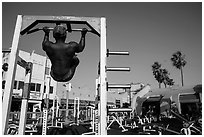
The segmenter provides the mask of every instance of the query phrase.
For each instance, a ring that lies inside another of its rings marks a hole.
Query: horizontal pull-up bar
[[[107,49],[107,57],[110,55],[129,55],[129,52],[127,51],[109,51],[109,49]]]
[[[130,89],[131,88],[131,84],[107,84],[107,88],[110,89]]]
[[[130,71],[130,67],[106,67],[106,71]]]
[[[43,30],[43,28],[37,28],[32,30],[31,30],[26,33],[28,34],[33,33],[39,31],[39,30]],[[69,32],[76,31],[80,31],[81,33],[82,29],[77,29],[67,30],[69,29],[65,30]],[[88,32],[96,33],[93,31],[93,30],[88,30]],[[47,28],[52,31],[55,29],[53,28]]]

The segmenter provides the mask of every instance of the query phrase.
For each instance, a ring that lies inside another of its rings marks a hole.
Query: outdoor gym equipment
[[[28,104],[29,94],[30,94],[29,87],[29,83],[31,82],[32,66],[32,60],[30,55],[30,60],[29,58],[28,62],[27,62],[21,58],[22,57],[17,56],[17,64],[24,68],[25,70],[24,89],[23,88],[22,99],[22,103],[21,107],[26,109],[23,109],[21,110],[21,114],[19,126],[19,134],[24,134],[25,130],[27,114],[26,113]],[[3,50],[3,53],[9,53],[12,51],[10,50]],[[7,70],[8,68],[8,63],[7,65]],[[7,81],[6,83],[8,83]]]
[[[110,68],[106,67],[106,61],[108,56],[111,55],[127,55],[127,51],[126,53],[122,52],[107,52],[106,43],[106,18],[102,17],[101,18],[81,17],[59,16],[26,16],[18,15],[15,29],[14,34],[10,56],[8,72],[8,76],[6,78],[5,91],[3,101],[3,107],[2,109],[4,110],[2,114],[2,128],[3,134],[6,134],[8,125],[8,121],[11,103],[12,93],[13,91],[12,86],[14,82],[14,78],[16,71],[16,66],[18,51],[18,47],[20,35],[23,35],[32,30],[37,24],[44,23],[49,23],[60,24],[64,23],[69,26],[70,31],[75,30],[70,27],[73,24],[82,24],[87,26],[91,33],[95,34],[100,37],[100,66],[99,70],[100,75],[99,80],[99,90],[98,94],[100,98],[99,102],[98,107],[100,111],[98,113],[96,110],[96,115],[97,113],[99,114],[97,118],[99,119],[100,123],[98,123],[98,129],[99,129],[97,134],[102,135],[107,135],[107,100],[107,87],[108,89],[107,80],[107,74],[106,76],[107,71],[130,71],[130,69],[124,68],[126,69],[118,68]],[[44,114],[46,115],[46,111]],[[24,109],[26,108],[21,108]],[[45,120],[44,123],[45,125]]]
[[[80,102],[79,97],[75,97],[74,102],[74,118],[75,124],[77,124],[78,126],[79,122],[79,106]]]
[[[29,34],[39,31],[44,29],[42,28],[38,28],[31,30],[26,33]],[[74,29],[70,30],[68,29],[65,31],[71,32],[69,33],[74,32],[81,32],[83,30],[81,29]],[[94,33],[94,31],[92,30],[88,30],[88,32]],[[52,31],[55,29],[53,28],[47,28]]]
[[[67,92],[66,93],[66,119],[68,116],[68,112],[69,98],[69,92],[71,92],[71,83],[67,83],[63,86],[65,86]]]
[[[43,124],[42,131],[42,135],[46,135],[47,131],[47,127],[48,115],[48,108],[49,104],[48,106],[49,102],[49,90],[51,78],[48,76],[46,78],[46,87],[45,98],[45,102],[44,102],[46,106],[43,108]]]
[[[115,115],[111,115],[112,120],[109,124],[107,128],[110,129],[109,127],[114,123],[112,122],[116,122],[120,125],[118,126],[121,127],[123,129],[122,132],[128,131],[129,130],[125,129],[122,123],[124,121],[123,117]],[[113,109],[108,109],[108,112],[131,112],[132,110],[133,109],[125,108],[111,108]]]
[[[10,56],[8,72],[8,75],[6,79],[5,90],[5,92],[3,100],[3,111],[4,109],[2,116],[2,128],[3,134],[6,134],[8,125],[8,121],[11,103],[12,92],[13,92],[12,86],[14,82],[14,78],[16,70],[16,66],[18,51],[18,46],[20,35],[24,35],[25,34],[38,24],[41,23],[55,23],[78,24],[83,24],[87,26],[95,34],[96,34],[101,37],[100,40],[101,49],[104,50],[103,53],[106,49],[106,19],[104,18],[96,18],[80,17],[60,16],[26,16],[18,15],[15,29],[14,34]],[[101,60],[104,60],[106,58],[103,58],[104,54],[101,55]],[[105,66],[104,64],[104,68],[105,70]],[[26,109],[24,108],[23,108],[21,109]],[[106,117],[102,118],[105,119],[105,118]]]
[[[193,125],[195,124],[194,121],[190,121],[186,119],[179,114],[175,112],[172,110],[171,109],[171,114],[183,122],[184,122],[185,125],[189,125],[185,127],[180,130],[184,132],[184,134],[189,135],[193,134],[191,133],[193,132],[197,132],[198,134],[202,134],[202,130],[201,130],[195,126]]]

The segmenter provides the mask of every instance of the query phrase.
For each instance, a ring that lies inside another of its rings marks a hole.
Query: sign
[[[39,99],[40,101],[41,97],[41,93],[39,92],[32,92],[31,90],[30,95],[30,99]]]
[[[20,93],[14,93],[11,95],[15,98],[21,98],[21,97]]]
[[[20,57],[17,57],[17,64],[24,68],[28,67],[27,66],[27,62]]]

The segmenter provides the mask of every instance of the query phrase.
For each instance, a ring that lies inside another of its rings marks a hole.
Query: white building
[[[30,99],[28,102],[28,108],[30,111],[34,111],[34,106],[38,105],[40,108],[42,100],[44,98],[43,94],[45,90],[46,80],[45,81],[46,75],[50,76],[50,72],[51,64],[50,60],[43,56],[33,53],[30,56],[30,53],[23,51],[19,50],[19,57],[26,61],[26,62],[31,58],[33,65],[31,77],[30,90]],[[17,104],[21,104],[18,102],[21,102],[22,92],[24,86],[25,72],[25,68],[24,68],[17,63],[15,78],[13,88],[13,96],[12,105]],[[55,81],[51,78],[50,87],[50,96],[49,96],[52,101],[54,99],[56,94],[57,82]],[[5,71],[3,71],[2,76],[2,90],[4,90],[4,86],[5,86],[7,72]],[[3,63],[8,63],[9,59],[9,53],[3,53],[2,62]],[[16,111],[20,108],[16,108],[14,105],[12,108],[11,106],[11,111]]]

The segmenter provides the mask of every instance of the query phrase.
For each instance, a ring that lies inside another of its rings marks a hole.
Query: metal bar
[[[29,97],[29,101],[43,101],[40,99],[30,99]]]
[[[55,116],[56,118],[55,113],[55,104],[56,94],[55,93],[57,92],[54,92],[53,102],[52,111],[52,126],[55,126]]]
[[[82,29],[72,29],[72,31],[80,31],[81,33]],[[94,32],[92,30],[88,30],[88,32]]]
[[[45,106],[47,107],[43,108],[43,124],[42,131],[42,135],[46,135],[47,133],[47,120],[48,116],[47,118],[48,114],[48,109],[49,99],[49,95],[50,83],[51,79],[48,75],[46,78],[46,89],[45,98],[45,102],[43,102],[47,105]]]
[[[98,118],[99,120],[98,114],[100,106],[99,97],[99,87],[100,83],[99,85],[100,81],[100,76],[98,76],[98,78],[96,80],[95,85],[96,83],[95,88],[95,96],[96,94],[95,100],[95,104],[94,115],[93,119],[94,117],[93,121],[94,125],[93,123],[93,130],[92,131],[96,133],[97,136],[99,132],[99,127]]]
[[[14,34],[10,56],[9,63],[8,62],[9,66],[8,71],[6,79],[5,89],[3,98],[2,109],[2,132],[5,136],[7,133],[7,129],[9,117],[9,115],[11,104],[13,89],[14,78],[16,73],[16,59],[18,55],[18,45],[20,36],[20,32],[22,24],[22,15],[18,15],[17,18]]]
[[[82,29],[71,29],[71,31],[82,31]],[[52,31],[55,29],[53,28],[47,28]],[[44,30],[42,28],[38,28],[38,30]],[[92,32],[92,30],[88,30],[88,32]],[[68,31],[68,30],[67,29],[67,31]]]
[[[130,67],[106,67],[106,71],[130,71]]]
[[[40,30],[43,30],[43,28],[37,28],[32,30],[31,30],[26,33],[29,34],[36,32]],[[81,32],[83,30],[81,29],[73,29],[71,30],[67,29],[68,32],[77,31]],[[53,28],[47,28],[51,31],[53,31],[55,29]],[[90,32],[94,33],[94,31],[92,30],[88,30],[88,32]]]
[[[110,55],[129,55],[129,52],[127,51],[109,51],[109,49],[107,49],[107,57]]]
[[[131,84],[108,84],[108,89],[120,89],[118,88],[125,89],[130,89],[131,88]]]
[[[131,112],[133,110],[130,108],[112,108],[107,110],[109,111],[107,112]]]
[[[78,126],[79,122],[79,108],[80,102],[79,97],[75,97],[74,102],[74,116],[75,124],[77,124]]]
[[[68,83],[68,86],[66,83],[66,92],[67,90],[66,97],[66,119],[68,119],[68,112],[69,98],[69,92],[71,92],[71,83]]]
[[[178,99],[177,97],[178,103],[178,107],[177,107],[180,114],[181,114],[181,107],[180,98],[180,94],[178,94]]]
[[[83,24],[89,26],[91,30],[95,30],[94,31],[93,33],[98,35],[99,37],[100,35],[100,18],[87,17],[83,17],[65,16],[23,16],[23,24],[22,28],[21,35],[23,35],[34,27],[38,24],[43,23],[66,23],[64,24],[70,23],[71,25],[74,24]]]
[[[99,122],[100,120],[99,127],[99,134],[102,135],[107,135],[107,103],[107,87],[106,83],[107,83],[106,65],[106,61],[107,57],[106,54],[107,50],[106,45],[106,18],[101,18],[101,28],[100,47],[100,103]]]
[[[189,121],[177,113],[172,110],[170,110],[171,114],[172,114],[177,118],[182,121],[184,121],[188,123],[189,123]]]
[[[29,83],[31,83],[32,67],[31,65],[30,70],[30,72],[26,72],[27,70],[25,69],[26,74],[27,73],[25,77],[25,81],[24,79],[25,82],[23,91],[23,95],[21,107],[20,121],[19,124],[19,135],[25,135],[25,129],[27,117],[27,115],[28,101],[30,92]],[[32,64],[32,60],[30,55],[30,61],[29,59],[28,63]]]
[[[12,51],[9,49],[7,50],[2,50],[3,53],[10,53]]]

